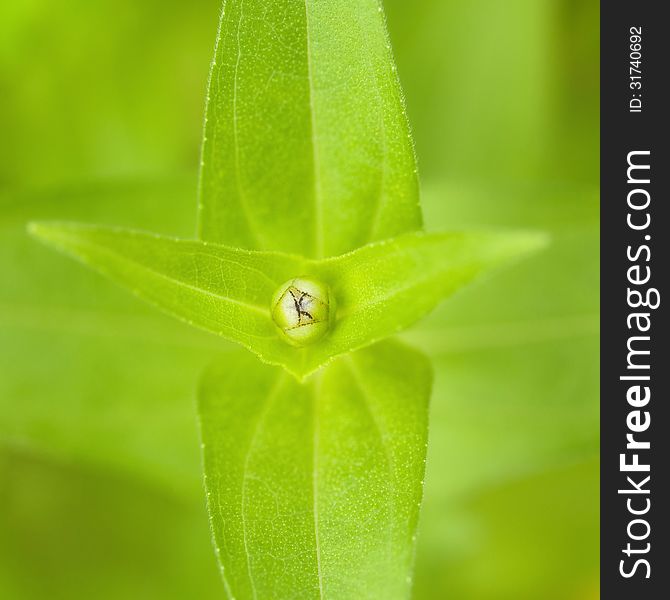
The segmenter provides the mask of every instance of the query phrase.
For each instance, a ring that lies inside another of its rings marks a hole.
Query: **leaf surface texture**
[[[199,399],[207,493],[213,533],[224,581],[231,598],[314,598],[353,599],[403,598],[408,596],[424,469],[427,428],[427,409],[432,376],[428,360],[420,353],[397,342],[385,342],[339,359],[301,385],[280,369],[261,364],[245,352],[232,354],[212,367],[201,382]]]

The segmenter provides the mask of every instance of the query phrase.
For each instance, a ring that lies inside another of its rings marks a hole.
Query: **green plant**
[[[127,230],[75,224],[33,223],[29,229],[35,236],[87,263],[170,314],[241,345],[251,352],[233,351],[207,371],[198,390],[208,504],[217,553],[228,595],[237,598],[402,598],[408,595],[424,468],[431,375],[429,361],[419,352],[387,338],[417,321],[441,301],[484,272],[539,247],[545,238],[533,233],[422,233],[414,153],[380,6],[370,0],[295,3],[288,0],[251,3],[237,0],[225,3],[210,80],[199,191],[199,241],[180,240]],[[285,294],[288,284],[323,301],[318,316],[298,306],[295,314],[310,326],[326,324],[301,344],[285,336],[288,323],[277,317],[277,303]]]

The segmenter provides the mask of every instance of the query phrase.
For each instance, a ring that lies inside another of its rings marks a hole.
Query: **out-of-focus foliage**
[[[59,218],[143,228],[186,237],[195,233],[196,174],[206,79],[220,0],[185,3],[129,0],[109,2],[23,0],[0,4],[0,522],[0,598],[215,598],[223,595],[208,537],[194,418],[195,383],[203,366],[228,348],[221,341],[164,318],[102,280],[30,241],[23,230],[27,220]],[[406,337],[432,355],[436,366],[424,508],[421,519],[415,590],[416,599],[503,600],[592,600],[597,598],[598,304],[598,3],[567,0],[416,0],[387,0],[388,22],[417,145],[427,228],[434,230],[491,227],[545,229],[553,235],[553,244],[539,255],[456,296]]]
[[[9,600],[33,598],[118,600],[122,598],[205,599],[220,597],[220,582],[208,539],[208,530],[203,503],[186,501],[150,484],[99,466],[83,466],[64,463],[33,450],[3,447],[0,462],[0,597]]]
[[[20,0],[0,3],[0,150],[0,183],[13,187],[55,185],[113,176],[161,175],[178,170],[195,171],[201,138],[206,76],[221,3],[217,0],[195,0],[187,7],[178,1],[142,0],[65,0],[56,4],[43,0]]]

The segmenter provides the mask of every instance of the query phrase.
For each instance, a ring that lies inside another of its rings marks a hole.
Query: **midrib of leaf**
[[[298,244],[301,254],[314,258],[339,255],[361,246],[367,241],[386,238],[422,228],[413,149],[381,5],[375,0],[345,0],[337,2],[282,0],[256,2],[228,0],[220,26],[210,80],[201,168],[199,233],[202,239],[251,249],[293,252]],[[281,212],[276,229],[265,219],[279,203]]]
[[[183,287],[190,290],[216,299],[225,302],[245,307],[258,313],[266,317],[270,318],[270,311],[269,306],[267,307],[250,303],[220,295],[177,279],[140,263],[133,259],[129,259],[122,255],[109,250],[100,245],[88,244],[85,242],[80,242],[82,246],[87,246],[95,249],[102,254],[120,262],[132,269],[148,273],[158,278]],[[226,260],[219,256],[201,253],[221,261]],[[267,276],[256,269],[250,268],[245,266],[245,268],[260,273],[267,278]],[[178,318],[183,320],[183,317],[173,312],[167,311]],[[104,272],[104,268],[98,267]],[[154,301],[148,300],[154,305]],[[87,261],[80,258],[83,262]]]
[[[408,579],[423,469],[425,426],[430,374],[426,358],[396,342],[386,342],[325,368],[301,384],[277,369],[258,364],[253,357],[241,351],[218,363],[201,385],[200,400],[205,459],[215,539],[235,597],[260,600],[266,597],[299,598],[406,598],[409,589]],[[257,385],[247,389],[243,379],[229,377],[230,369],[242,369]],[[239,424],[234,415],[241,409],[244,413]],[[403,446],[404,435],[414,447]]]
[[[318,144],[318,139],[314,98],[315,94],[314,90],[313,69],[312,65],[310,25],[309,6],[310,0],[304,0],[305,12],[306,53],[310,113],[311,138],[313,170],[314,192],[314,212],[315,223],[314,232],[315,236],[314,243],[314,255],[318,258],[323,258],[324,254],[323,206],[322,191],[320,168],[320,158]]]
[[[192,291],[214,298],[221,301],[247,308],[269,318],[270,314],[269,308],[220,295],[215,293],[174,278],[148,267],[140,266],[139,270],[147,272],[159,278],[169,282],[174,283]],[[127,261],[124,257],[120,260],[134,266],[139,264],[133,261]]]
[[[257,268],[247,265],[242,265],[244,269],[252,272],[257,274],[263,278],[267,281],[273,286],[278,286],[280,282],[272,279],[265,273]],[[204,256],[215,259],[220,262],[226,262],[230,264],[235,264],[239,266],[240,264],[235,261],[221,257],[221,256],[207,252],[203,252],[202,250],[198,250],[194,255],[198,254]]]
[[[252,559],[247,540],[247,483],[250,478],[250,462],[267,417],[289,377],[286,373],[281,372],[268,395],[253,427],[253,431],[243,464],[243,474],[241,494],[241,521],[243,542],[247,572],[252,593],[255,600],[259,597],[253,574]],[[321,555],[321,548],[319,536],[319,511],[318,507],[319,497],[318,489],[319,483],[318,471],[319,467],[318,457],[319,449],[319,402],[322,377],[319,372],[308,385],[312,386],[311,400],[312,408],[312,475],[313,513],[316,572],[318,583],[320,599],[325,599]],[[222,521],[226,518],[222,511],[223,504],[219,499],[218,506],[219,517]],[[230,598],[234,597],[229,590]]]

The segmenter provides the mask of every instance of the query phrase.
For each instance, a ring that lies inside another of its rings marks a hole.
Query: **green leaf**
[[[415,322],[448,296],[482,273],[504,261],[524,254],[542,244],[544,238],[536,234],[496,234],[480,233],[410,234],[366,246],[351,253],[322,261],[315,261],[285,254],[242,250],[203,242],[179,240],[131,231],[70,224],[32,224],[30,232],[48,243],[75,256],[169,313],[189,323],[240,343],[270,364],[281,365],[299,378],[304,377],[335,357],[382,339]],[[332,330],[319,342],[304,348],[291,347],[281,337],[270,316],[271,299],[278,286],[290,279],[303,275],[313,277],[329,285],[337,307]]]
[[[202,380],[199,397],[206,484],[211,522],[218,556],[229,595],[240,600],[262,598],[398,599],[408,597],[415,535],[422,489],[427,433],[427,407],[432,373],[426,357],[397,342],[385,342],[339,359],[301,385],[280,369],[261,365],[246,353],[231,354],[228,359],[215,365]]]
[[[348,252],[367,243],[421,227],[415,159],[401,93],[380,4],[375,0],[305,1],[286,0],[229,0],[224,6],[211,74],[207,105],[200,188],[200,237],[205,240],[253,249],[277,250],[319,258]]]

